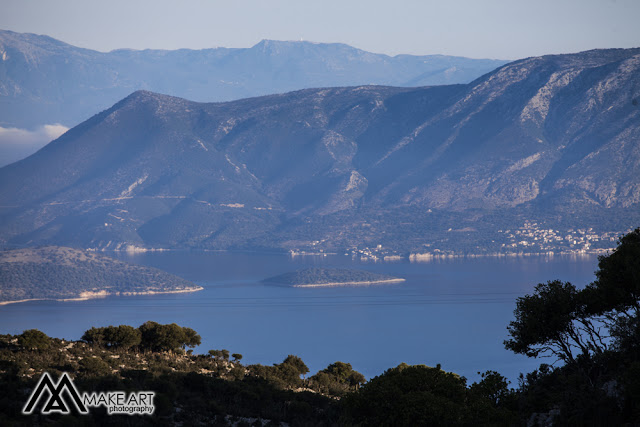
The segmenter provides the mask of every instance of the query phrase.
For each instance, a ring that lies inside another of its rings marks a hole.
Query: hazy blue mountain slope
[[[399,250],[410,250],[448,241],[464,245],[465,250],[482,252],[498,242],[498,230],[523,226],[524,222],[544,221],[549,228],[567,226],[622,231],[639,221],[640,181],[640,50],[605,50],[525,59],[504,66],[468,84],[419,88],[368,86],[308,90],[223,103],[199,103],[143,91],[137,92],[73,129],[27,159],[0,169],[0,236],[5,245],[50,243],[102,248],[137,246],[220,248],[256,247],[291,248],[320,246],[338,248],[382,242]]]
[[[331,44],[264,40],[251,48],[239,49],[218,48],[197,50],[117,50],[106,53],[78,48],[48,37],[0,30],[0,126],[26,128],[52,123],[74,126],[96,112],[107,108],[135,90],[144,89],[204,102],[231,100],[313,87],[344,86],[375,84],[402,86],[418,86],[467,82],[507,62],[499,60],[485,60],[437,55],[425,56],[398,55],[394,57],[366,52],[343,44]]]

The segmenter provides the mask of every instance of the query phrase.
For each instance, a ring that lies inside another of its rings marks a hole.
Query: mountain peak
[[[155,104],[160,103],[164,104],[181,103],[190,103],[193,101],[189,101],[183,98],[173,96],[142,89],[135,91],[115,105],[117,106],[133,104],[144,104],[153,103]]]
[[[317,47],[334,47],[345,48],[351,50],[359,51],[361,50],[343,43],[331,43],[317,42],[305,40],[281,40],[263,39],[251,48],[253,49],[259,50],[262,49],[267,50],[274,49],[278,49],[300,47],[316,46]]]
[[[168,95],[164,95],[151,91],[143,89],[139,89],[131,93],[125,100],[136,101],[143,101],[147,100],[152,99],[156,100],[165,97],[169,97]]]

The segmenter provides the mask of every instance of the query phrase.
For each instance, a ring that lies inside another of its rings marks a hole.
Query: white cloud
[[[15,128],[8,128],[0,127],[0,167],[26,157],[35,152],[51,141],[57,138],[70,129],[60,124],[46,124],[34,130],[30,130]]]
[[[69,128],[66,127],[60,124],[46,124],[32,131],[16,128],[6,128],[0,127],[0,144],[7,145],[38,144],[41,146],[65,133]]]

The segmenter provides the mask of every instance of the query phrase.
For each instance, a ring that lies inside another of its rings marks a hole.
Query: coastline
[[[0,306],[31,301],[58,301],[62,302],[75,301],[85,301],[91,299],[96,299],[111,296],[130,296],[147,295],[166,294],[187,293],[200,291],[205,288],[198,286],[195,287],[183,289],[164,291],[152,291],[130,292],[118,292],[110,293],[105,290],[97,292],[82,292],[79,297],[69,298],[35,298],[10,301],[0,301]]]
[[[292,285],[291,287],[303,288],[320,287],[325,287],[348,286],[364,286],[381,284],[396,283],[404,282],[406,280],[402,278],[396,278],[392,279],[388,279],[372,281],[367,281],[335,282],[322,283],[312,284],[300,284]]]
[[[594,256],[605,255],[615,249],[615,247],[584,250],[564,250],[540,252],[511,252],[465,253],[446,252],[438,253],[426,253],[412,252],[400,254],[396,253],[379,254],[374,252],[370,253],[348,252],[343,254],[364,261],[377,261],[396,262],[400,261],[419,262],[426,262],[447,259],[492,258],[507,258],[569,256],[574,257]],[[230,249],[178,248],[138,248],[134,251],[123,249],[88,248],[87,251],[93,252],[138,254],[148,252],[203,252],[238,253],[248,253],[285,255],[292,258],[301,257],[315,257],[340,256],[345,251],[319,252],[307,252],[300,250],[276,248],[272,251],[268,250]]]

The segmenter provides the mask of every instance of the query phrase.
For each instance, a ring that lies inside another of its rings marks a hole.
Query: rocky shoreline
[[[395,279],[390,279],[371,281],[360,281],[338,282],[321,283],[311,284],[300,284],[292,285],[292,287],[302,288],[321,287],[351,286],[365,286],[382,284],[397,283],[403,282],[406,280],[401,278],[397,278]]]
[[[197,286],[197,287],[173,290],[161,291],[151,291],[129,292],[116,292],[110,293],[105,290],[97,292],[82,292],[79,297],[71,298],[61,298],[57,299],[53,298],[36,298],[8,301],[0,301],[0,306],[16,303],[35,301],[58,301],[62,302],[77,301],[85,301],[91,299],[105,298],[111,296],[132,296],[145,295],[168,294],[185,293],[196,292],[204,289],[203,287]]]

